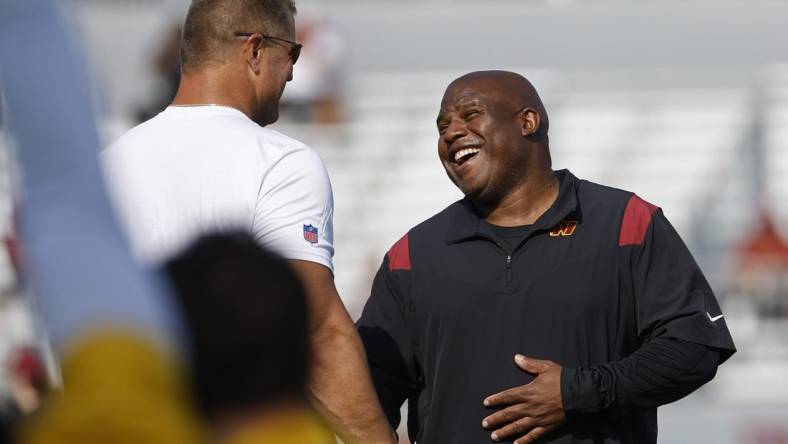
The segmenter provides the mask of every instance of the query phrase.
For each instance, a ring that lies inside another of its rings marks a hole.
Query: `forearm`
[[[333,283],[333,276],[326,267],[312,262],[293,260],[291,264],[302,279],[310,302],[310,335],[312,346],[312,364],[310,386],[315,406],[319,412],[346,444],[371,444],[395,442],[395,436],[386,419],[373,388],[362,343]]]
[[[656,338],[623,360],[588,368],[564,368],[562,373],[561,388],[564,408],[568,415],[594,413],[610,410],[637,408],[652,408],[675,401],[687,395],[713,378],[720,360],[720,353],[715,349],[710,347],[672,338]]]
[[[313,359],[310,386],[316,407],[346,444],[390,443],[395,441],[394,435],[380,406],[372,384],[362,344],[347,313],[336,315],[315,331],[312,337],[313,343]]]

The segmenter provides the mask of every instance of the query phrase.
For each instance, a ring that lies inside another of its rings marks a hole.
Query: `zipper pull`
[[[511,267],[512,259],[511,254],[508,254],[506,258],[505,264],[506,272],[506,280],[507,284],[511,283],[512,278],[511,273]]]
[[[511,255],[507,255],[506,260],[506,268],[509,269],[511,268],[512,259]]]

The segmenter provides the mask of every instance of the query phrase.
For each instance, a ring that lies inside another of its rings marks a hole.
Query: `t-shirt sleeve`
[[[650,220],[644,218],[645,231],[637,243],[631,246],[629,265],[636,308],[638,337],[642,343],[658,337],[675,338],[720,349],[722,362],[732,355],[736,350],[718,302],[711,288],[696,262],[678,234],[658,208],[652,207]],[[627,236],[622,230],[622,240]]]
[[[261,244],[287,259],[305,260],[322,264],[333,271],[333,198],[331,185],[324,163],[317,153],[310,149],[302,149],[287,154],[275,164],[263,180],[256,206],[252,233]]]
[[[390,251],[385,258],[374,280],[371,295],[358,322],[357,327],[365,348],[374,385],[382,406],[392,426],[396,429],[400,422],[400,408],[406,399],[413,397],[417,391],[419,379],[415,353],[415,344],[411,332],[413,308],[408,301],[407,289],[410,271],[396,269],[396,258],[392,260]]]

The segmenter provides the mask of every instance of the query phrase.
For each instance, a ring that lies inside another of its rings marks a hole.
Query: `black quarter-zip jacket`
[[[656,407],[684,396],[713,377],[716,367],[736,350],[712,290],[684,244],[659,209],[629,192],[579,180],[566,170],[556,172],[561,184],[557,201],[532,226],[523,228],[519,242],[506,238],[479,217],[468,199],[460,200],[412,229],[388,251],[375,279],[371,295],[357,324],[367,352],[375,387],[388,417],[394,427],[399,423],[399,408],[406,399],[409,404],[409,436],[418,443],[490,443],[490,432],[481,428],[481,420],[495,411],[482,406],[484,397],[529,382],[534,378],[514,365],[513,356],[518,353],[534,358],[551,360],[563,366],[561,382],[562,398],[568,421],[562,428],[539,442],[566,443],[656,443]]]

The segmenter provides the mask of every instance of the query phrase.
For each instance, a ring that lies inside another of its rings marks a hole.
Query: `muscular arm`
[[[310,306],[310,331],[312,342],[312,370],[310,386],[316,407],[346,444],[396,443],[396,436],[389,426],[374,392],[363,347],[353,324],[336,290],[331,272],[328,268],[313,262],[294,260],[290,262],[303,281]]]

